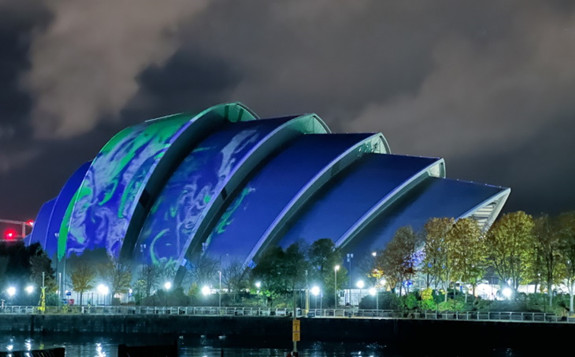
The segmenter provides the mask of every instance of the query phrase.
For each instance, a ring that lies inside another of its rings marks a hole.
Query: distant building
[[[177,114],[147,121],[119,132],[101,150],[93,160],[80,167],[65,184],[57,197],[43,205],[38,214],[30,242],[40,242],[51,256],[61,261],[71,254],[80,254],[87,249],[103,248],[116,260],[139,264],[160,264],[172,261],[182,272],[193,266],[199,257],[208,256],[226,264],[235,260],[252,267],[264,249],[271,245],[288,246],[299,239],[310,243],[321,238],[330,238],[346,253],[359,257],[384,248],[398,228],[409,225],[418,230],[431,217],[474,217],[484,230],[492,224],[508,197],[511,189],[445,178],[444,159],[390,154],[389,144],[381,133],[334,134],[318,116],[310,114],[261,119],[244,105],[234,103],[215,106],[197,114]]]

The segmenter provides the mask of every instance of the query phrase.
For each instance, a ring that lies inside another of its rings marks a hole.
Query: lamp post
[[[317,309],[317,298],[320,293],[320,289],[319,286],[314,286],[311,288],[311,292],[314,297],[315,295],[315,309]]]
[[[376,304],[376,312],[378,309],[378,292],[376,287],[373,287],[369,289],[369,291],[370,295],[375,296]]]
[[[347,253],[346,255],[347,261],[349,265],[349,272],[348,270],[349,276],[349,302],[351,305],[352,300],[351,299],[352,281],[352,275],[351,262],[353,258],[353,253]]]
[[[218,271],[219,275],[219,312],[221,315],[221,299],[222,281],[222,272],[220,271]]]
[[[99,294],[103,296],[103,298],[102,305],[106,305],[106,296],[109,292],[109,288],[105,285],[104,284],[100,284],[97,286],[97,290]]]
[[[337,273],[340,268],[339,264],[334,267],[334,306],[336,309],[338,305],[337,292]]]
[[[359,289],[358,306],[359,307],[361,299],[362,289],[364,288],[365,284],[363,280],[359,280],[356,284],[356,285]]]
[[[164,284],[164,291],[165,289],[164,298],[164,305],[167,306],[168,304],[168,293],[172,286],[172,283],[170,281],[166,281]]]
[[[260,292],[261,286],[262,286],[260,281],[256,281],[255,284],[256,290],[257,288],[256,292],[258,305],[261,305],[262,299],[261,301]]]
[[[8,295],[10,304],[14,303],[13,302],[13,299],[16,294],[16,288],[13,286],[9,286],[6,291]]]

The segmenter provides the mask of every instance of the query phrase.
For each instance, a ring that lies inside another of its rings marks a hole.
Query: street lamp
[[[340,267],[341,266],[337,265],[334,268],[334,305],[336,309],[338,305],[337,292],[337,272],[339,271]]]
[[[376,304],[376,310],[378,310],[378,292],[376,288],[374,287],[373,287],[369,289],[369,291],[370,295],[375,296]]]
[[[315,297],[315,307],[317,310],[317,297],[320,293],[321,290],[320,290],[319,286],[313,286],[310,291],[311,291],[312,295],[316,296]]]
[[[101,305],[105,305],[106,303],[106,297],[109,292],[109,287],[104,284],[100,284],[97,286],[97,290],[99,294],[103,295],[103,304]]]
[[[167,291],[171,289],[172,287],[172,283],[168,281],[164,283],[164,289]]]
[[[349,277],[349,303],[351,304],[352,300],[351,302],[352,279],[352,275],[351,262],[354,256],[353,253],[347,253],[346,255],[347,261],[349,264],[349,271],[348,269]]]
[[[16,292],[16,288],[13,286],[11,286],[6,289],[8,290],[6,290],[9,297],[9,298],[13,298],[15,296]]]
[[[363,280],[359,280],[356,284],[356,285],[359,289],[358,305],[359,306],[361,300],[362,290],[364,288],[365,284]]]
[[[206,296],[210,295],[210,290],[209,285],[208,287],[207,285],[202,287],[201,291],[204,296]]]
[[[221,299],[222,281],[222,272],[218,270],[219,276],[219,308],[220,314],[221,312]]]
[[[256,281],[255,284],[256,289],[258,290],[256,292],[257,298],[256,302],[257,300],[258,305],[260,305],[262,301],[260,297],[260,290],[262,285],[260,281]]]

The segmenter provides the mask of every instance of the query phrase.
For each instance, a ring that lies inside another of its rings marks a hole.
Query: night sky
[[[22,220],[35,217],[42,203],[54,197],[77,167],[94,157],[107,140],[123,128],[151,118],[179,112],[195,112],[222,102],[240,101],[263,117],[315,112],[336,132],[382,132],[389,142],[393,153],[445,158],[448,177],[510,187],[513,191],[503,211],[523,210],[536,215],[542,212],[553,214],[575,209],[575,156],[575,2],[570,0],[506,0],[492,1],[430,0],[408,1],[378,0],[212,0],[0,0],[0,218]]]

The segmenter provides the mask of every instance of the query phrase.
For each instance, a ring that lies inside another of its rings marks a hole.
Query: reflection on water
[[[128,345],[156,345],[169,344],[173,341],[171,337],[163,337],[142,335],[134,336],[90,336],[52,335],[46,336],[38,335],[30,337],[26,335],[9,335],[0,337],[0,351],[26,351],[52,348],[57,347],[64,347],[66,351],[66,356],[81,357],[117,357],[117,351],[118,345],[124,343]],[[250,357],[271,356],[279,356],[284,357],[292,348],[292,342],[275,344],[262,341],[233,341],[200,337],[187,337],[179,340],[180,344],[179,350],[180,356],[201,357],[224,356]],[[374,357],[378,356],[393,357],[398,356],[391,353],[385,353],[385,348],[376,344],[352,344],[315,342],[309,344],[299,343],[300,356],[320,357],[329,356],[357,356]]]
[[[247,356],[252,357],[274,356],[283,357],[291,350],[292,344],[289,340],[283,343],[247,340],[212,339],[198,336],[175,339],[171,336],[143,335],[100,336],[96,335],[1,335],[0,340],[0,351],[25,351],[47,349],[57,347],[65,347],[66,357],[117,357],[118,344],[137,345],[167,345],[177,341],[179,345],[179,356],[200,357],[226,356],[241,357]],[[378,344],[369,344],[322,342],[299,343],[300,356],[317,357],[339,356],[372,357],[440,356],[465,356],[478,355],[461,351],[455,352],[443,347],[437,354],[431,353],[408,353],[391,349]],[[522,356],[519,352],[509,349],[491,349],[486,353],[484,349],[481,356]]]

